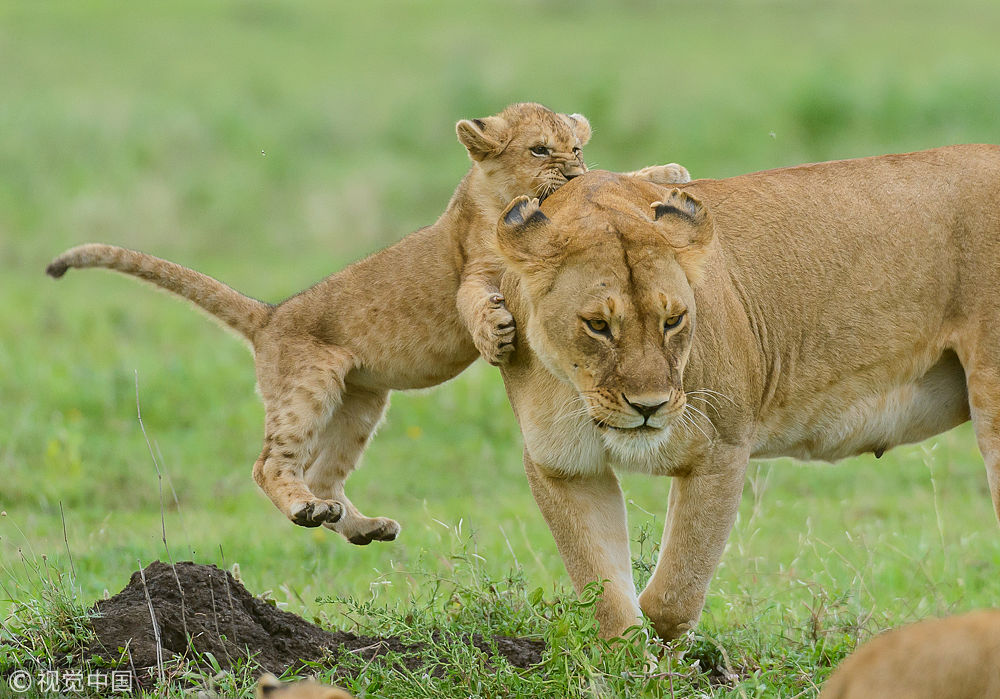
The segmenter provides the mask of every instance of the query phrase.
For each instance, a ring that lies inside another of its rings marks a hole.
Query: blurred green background
[[[149,3],[54,1],[0,3],[0,505],[0,578],[19,575],[18,548],[67,564],[59,504],[63,504],[69,547],[85,596],[117,591],[140,562],[163,556],[157,474],[136,418],[136,375],[145,425],[161,458],[167,536],[173,557],[240,565],[247,584],[301,610],[323,593],[404,603],[429,575],[447,575],[454,541],[470,541],[496,576],[518,565],[534,585],[569,584],[521,473],[519,436],[495,370],[480,363],[444,388],[400,395],[347,492],[367,514],[394,516],[404,525],[398,542],[357,549],[330,533],[293,527],[257,490],[249,474],[262,437],[263,409],[254,393],[252,360],[243,345],[186,306],[122,277],[86,271],[56,283],[42,275],[47,260],[70,245],[96,240],[138,248],[197,268],[259,298],[277,301],[435,219],[469,164],[453,123],[495,113],[511,102],[529,100],[590,117],[595,133],[584,155],[591,166],[625,170],[659,162],[680,161],[697,177],[717,177],[809,161],[913,150],[954,143],[1000,141],[1000,4],[993,2],[740,1],[706,2],[266,2],[261,0]],[[709,601],[707,624],[782,623],[784,615],[849,603],[883,624],[995,602],[1000,539],[971,432],[966,426],[929,443],[827,467],[766,464],[754,468],[743,511]],[[637,552],[648,560],[666,507],[667,479],[624,478]]]

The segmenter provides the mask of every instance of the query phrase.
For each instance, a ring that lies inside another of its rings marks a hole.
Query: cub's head
[[[284,684],[272,674],[265,674],[258,681],[255,695],[256,699],[353,699],[352,695],[341,689],[319,684],[313,681],[307,681]]]
[[[593,171],[563,187],[545,201],[544,212],[537,201],[522,197],[510,203],[498,222],[498,246],[519,285],[526,309],[525,336],[531,348],[552,374],[573,386],[608,448],[623,458],[641,457],[663,444],[684,415],[683,373],[689,356],[697,318],[694,290],[714,236],[711,216],[698,200],[681,190],[666,188],[625,176]]]
[[[510,105],[498,115],[477,119],[459,121],[456,126],[459,141],[465,146],[476,165],[488,179],[490,188],[501,206],[518,195],[529,195],[543,199],[569,180],[588,171],[582,157],[582,147],[588,142],[591,132],[589,122],[580,114],[567,115],[554,112],[539,104],[523,103]]]

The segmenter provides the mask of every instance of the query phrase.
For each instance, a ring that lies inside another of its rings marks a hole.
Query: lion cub
[[[389,391],[429,387],[454,377],[480,355],[497,365],[512,351],[515,327],[497,285],[501,262],[492,248],[496,222],[508,201],[521,194],[543,197],[586,170],[581,151],[592,131],[584,116],[556,113],[538,104],[514,104],[495,116],[457,122],[457,135],[474,163],[437,221],[275,306],[254,300],[201,273],[143,253],[103,244],[81,245],[62,254],[48,266],[47,273],[58,279],[71,267],[105,267],[142,278],[193,302],[248,339],[254,353],[258,387],[266,410],[264,447],[252,470],[256,482],[290,521],[303,526],[326,526],[358,545],[395,539],[401,527],[392,518],[364,516],[345,495],[344,485],[386,409]],[[672,163],[639,171],[641,176],[661,182],[689,181],[686,169]]]
[[[311,680],[286,684],[281,682],[272,674],[265,674],[258,681],[255,694],[256,699],[354,699],[353,695],[342,689],[320,684]]]
[[[910,699],[970,699],[984,697],[1000,697],[1000,609],[976,611],[953,617],[927,620],[889,631],[874,638],[846,659],[836,670],[821,692],[820,699],[877,699],[885,697],[906,697]]]

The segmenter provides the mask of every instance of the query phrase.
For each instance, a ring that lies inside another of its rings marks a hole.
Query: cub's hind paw
[[[343,507],[339,502],[331,500],[314,500],[296,503],[291,507],[289,517],[294,524],[306,527],[316,527],[324,524],[337,522],[343,516]]]
[[[691,181],[690,175],[687,169],[680,165],[675,163],[670,164],[651,166],[642,169],[635,172],[634,176],[651,181],[656,184],[666,185],[673,184],[683,184]]]
[[[391,519],[383,517],[363,518],[352,526],[352,532],[342,532],[350,543],[361,546],[367,545],[374,541],[392,541],[396,539],[401,529],[399,523]]]
[[[516,328],[514,319],[504,304],[504,299],[502,295],[495,293],[490,295],[486,304],[481,307],[477,315],[475,332],[473,334],[473,341],[483,358],[492,365],[497,366],[504,362],[513,351]]]

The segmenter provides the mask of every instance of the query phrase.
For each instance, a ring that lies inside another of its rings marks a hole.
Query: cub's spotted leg
[[[357,509],[344,492],[345,481],[354,468],[383,416],[388,403],[388,391],[363,389],[353,386],[347,386],[340,407],[335,411],[320,437],[315,458],[305,475],[306,483],[317,496],[340,502],[343,506],[343,514],[339,520],[326,522],[324,526],[340,534],[351,543],[365,546],[373,541],[392,541],[400,533],[400,525],[394,520],[384,517],[367,517]]]
[[[465,273],[457,295],[457,306],[464,323],[469,330],[475,345],[484,359],[493,366],[501,365],[514,350],[515,322],[504,303],[504,299],[494,281],[499,278],[499,271],[483,269]]]
[[[254,479],[280,510],[295,524],[311,527],[337,521],[343,515],[343,506],[334,499],[317,497],[307,486],[304,479],[305,468],[312,460],[321,432],[340,403],[344,387],[344,377],[352,366],[353,358],[343,349],[319,344],[309,339],[285,338],[284,344],[273,349],[266,358],[258,357],[258,384],[265,403],[265,438],[263,450],[253,469]]]
[[[674,477],[671,484],[668,508],[659,558],[651,579],[639,597],[642,610],[650,618],[658,635],[666,640],[678,637],[696,624],[703,608],[709,583],[719,562],[735,519],[742,491],[748,454],[736,456],[724,464],[724,470],[717,475]]]
[[[564,477],[547,473],[524,452],[524,464],[531,491],[554,537],[561,557],[578,595],[588,583],[604,581],[603,593],[594,608],[602,637],[611,638],[621,636],[627,628],[641,623],[641,614],[633,580],[624,500],[615,474],[609,469],[594,475]]]
[[[650,181],[656,184],[666,185],[673,184],[683,184],[691,181],[690,175],[686,168],[676,163],[651,166],[635,171],[624,174]]]

